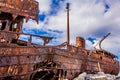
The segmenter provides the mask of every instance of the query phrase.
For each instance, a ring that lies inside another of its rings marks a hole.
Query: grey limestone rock
[[[120,76],[110,75],[112,74],[106,74],[103,72],[99,72],[96,74],[86,74],[85,72],[79,75],[79,76],[72,80],[120,80]]]
[[[79,76],[72,80],[87,80],[85,78],[87,75],[85,72],[79,75]]]

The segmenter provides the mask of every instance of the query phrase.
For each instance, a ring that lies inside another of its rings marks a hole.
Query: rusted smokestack
[[[85,48],[85,39],[81,37],[76,37],[76,47],[80,47]]]

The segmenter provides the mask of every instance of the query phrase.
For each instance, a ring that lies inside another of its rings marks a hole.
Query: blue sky
[[[120,57],[120,35],[119,36],[120,32],[120,0],[35,0],[39,2],[39,13],[38,17],[39,21],[39,24],[32,20],[30,20],[26,23],[24,23],[23,31],[26,33],[29,33],[39,35],[48,36],[53,37],[53,39],[50,43],[50,45],[55,45],[60,44],[66,41],[66,11],[65,6],[66,8],[66,3],[70,3],[70,39],[71,44],[75,45],[75,42],[76,36],[80,36],[85,38],[86,42],[86,48],[89,49],[93,49],[94,45],[105,35],[110,32],[112,34],[104,40],[102,44],[102,48],[115,54]],[[42,43],[40,41],[34,40],[38,43]]]

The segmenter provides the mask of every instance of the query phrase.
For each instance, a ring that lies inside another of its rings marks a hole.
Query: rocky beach
[[[99,72],[96,74],[88,74],[85,72],[81,74],[77,77],[72,80],[120,80],[120,76],[110,75],[112,74],[106,74],[103,72]]]

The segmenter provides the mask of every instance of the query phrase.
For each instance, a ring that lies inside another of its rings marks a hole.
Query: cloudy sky
[[[53,39],[50,43],[51,45],[55,45],[60,44],[66,41],[66,11],[65,6],[66,8],[66,3],[70,3],[70,39],[71,39],[70,43],[74,45],[75,45],[75,42],[76,36],[80,36],[85,38],[86,42],[86,48],[89,49],[93,49],[94,45],[105,35],[108,33],[111,33],[111,35],[104,40],[102,44],[102,48],[115,54],[120,57],[120,34],[120,0],[35,0],[39,2],[39,14],[38,18],[39,20],[39,24],[32,20],[29,20],[28,23],[24,23],[23,28],[24,32],[38,35],[48,36],[53,37]],[[41,40],[37,40],[37,39],[33,42],[41,43]]]

